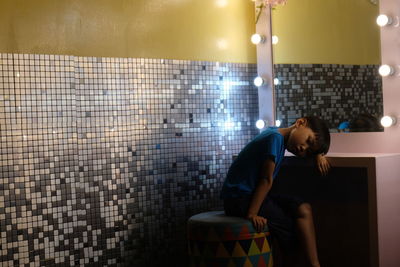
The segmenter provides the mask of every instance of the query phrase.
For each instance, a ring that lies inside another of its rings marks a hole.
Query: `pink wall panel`
[[[376,179],[377,199],[378,235],[379,257],[380,267],[396,267],[400,266],[400,214],[400,209],[399,205],[400,201],[400,155],[392,155],[394,156],[380,157],[376,157]]]

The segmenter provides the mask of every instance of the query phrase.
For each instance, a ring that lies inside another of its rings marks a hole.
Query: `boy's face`
[[[297,156],[301,157],[310,156],[314,154],[317,149],[316,144],[316,137],[314,132],[308,127],[303,124],[299,125],[296,124],[296,126],[290,133],[287,143],[287,150]]]

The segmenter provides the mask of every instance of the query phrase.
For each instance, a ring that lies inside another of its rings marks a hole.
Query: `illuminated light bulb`
[[[380,27],[385,27],[383,26],[391,25],[393,21],[393,20],[390,16],[383,14],[382,14],[377,17],[376,22]]]
[[[276,120],[275,122],[275,126],[278,127],[280,127],[282,122],[280,120]]]
[[[272,44],[274,45],[278,44],[279,40],[278,36],[274,35],[272,37]]]
[[[256,45],[262,43],[264,43],[266,38],[265,37],[265,36],[258,34],[253,34],[251,37],[251,42]]]
[[[259,87],[263,85],[264,83],[264,82],[263,78],[262,78],[258,76],[258,77],[255,78],[254,81],[253,80],[255,86]]]
[[[393,75],[394,71],[394,69],[389,65],[382,65],[380,66],[378,71],[381,76],[384,77],[391,75]]]
[[[280,80],[278,78],[274,78],[274,85],[279,85],[280,84]]]
[[[393,126],[396,122],[396,118],[391,116],[385,116],[381,118],[380,122],[383,127],[389,127]]]
[[[259,119],[258,121],[257,119],[256,126],[257,128],[261,130],[261,129],[265,128],[266,124],[267,123],[263,120]]]

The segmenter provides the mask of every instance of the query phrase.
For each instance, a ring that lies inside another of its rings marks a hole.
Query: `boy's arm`
[[[262,231],[266,224],[266,220],[264,217],[258,216],[258,212],[260,208],[263,201],[271,188],[273,179],[273,173],[275,166],[274,160],[268,159],[264,161],[261,171],[261,174],[257,185],[254,193],[253,193],[251,202],[247,214],[247,218],[253,222],[253,224],[257,231]]]
[[[318,154],[316,157],[316,163],[319,171],[322,175],[326,175],[329,171],[330,167],[330,164],[327,158],[322,154]]]

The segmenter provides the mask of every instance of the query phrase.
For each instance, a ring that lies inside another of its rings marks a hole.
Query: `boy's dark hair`
[[[380,124],[377,118],[370,114],[366,113],[361,113],[350,121],[349,126],[350,131],[354,132],[377,131],[382,131],[383,129]]]
[[[303,118],[306,119],[307,126],[313,131],[316,136],[316,144],[318,148],[315,152],[315,154],[325,154],[328,152],[330,145],[330,134],[329,129],[325,122],[323,120],[316,116],[307,116]]]

